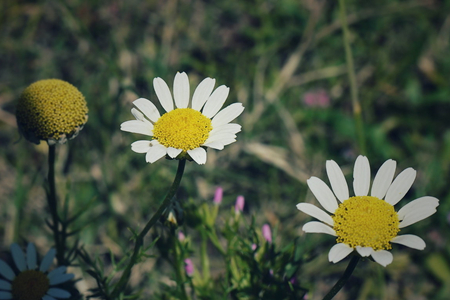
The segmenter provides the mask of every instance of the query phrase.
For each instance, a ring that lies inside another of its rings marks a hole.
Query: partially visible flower
[[[318,107],[325,108],[329,106],[330,104],[330,99],[328,94],[325,90],[321,89],[316,91],[305,93],[303,97],[304,104],[310,107]]]
[[[74,278],[74,274],[66,274],[66,266],[60,266],[48,273],[48,270],[54,258],[56,253],[55,249],[50,249],[43,259],[40,265],[37,264],[37,256],[34,244],[29,243],[27,249],[26,256],[20,247],[15,243],[11,245],[11,252],[16,268],[20,271],[16,275],[12,268],[4,261],[0,259],[0,275],[7,280],[0,280],[0,299],[4,300],[8,299],[21,300],[44,300],[67,299],[72,295],[65,290],[54,286],[68,281]]]
[[[185,269],[186,273],[189,277],[193,275],[194,271],[194,266],[191,259],[190,260],[189,258],[184,260],[185,265]]]
[[[35,82],[26,88],[20,97],[17,105],[16,116],[19,129],[26,139],[34,143],[39,144],[41,139],[47,141],[49,145],[53,145],[57,143],[62,144],[68,140],[76,137],[87,121],[88,108],[84,97],[78,89],[69,83],[58,79],[47,79]]]
[[[428,196],[422,197],[412,201],[401,208],[397,213],[394,209],[394,205],[398,203],[408,191],[412,185],[417,172],[411,168],[407,168],[393,180],[396,167],[396,161],[388,160],[380,167],[373,181],[370,196],[368,196],[371,175],[369,162],[366,156],[359,156],[355,163],[353,175],[353,188],[355,193],[355,197],[349,197],[349,190],[342,171],[334,160],[326,161],[326,170],[333,191],[321,180],[316,177],[312,177],[306,182],[319,202],[332,216],[310,203],[299,203],[296,208],[324,223],[313,221],[305,224],[302,230],[308,233],[326,233],[337,237],[337,244],[332,247],[328,255],[329,261],[336,263],[343,259],[355,250],[363,257],[371,256],[379,265],[386,266],[392,262],[394,256],[388,251],[392,248],[391,243],[396,243],[420,250],[425,248],[425,243],[420,237],[410,234],[398,235],[399,231],[403,228],[426,218],[434,214],[439,203],[438,199]]]
[[[264,224],[262,227],[262,234],[264,238],[268,243],[272,243],[272,236],[270,226],[268,224]]]
[[[220,111],[228,96],[229,88],[223,85],[218,87],[213,93],[215,79],[207,78],[200,83],[193,94],[192,101],[190,101],[190,90],[188,76],[185,72],[176,74],[173,86],[173,99],[169,88],[164,80],[160,78],[154,78],[153,84],[156,94],[162,106],[166,112],[161,116],[155,105],[150,101],[143,98],[137,99],[133,103],[139,110],[132,108],[131,112],[137,120],[127,121],[121,124],[121,130],[150,136],[151,140],[140,140],[132,143],[131,148],[136,153],[146,153],[146,161],[152,163],[165,156],[175,159],[191,159],[200,164],[205,164],[207,158],[206,147],[222,150],[226,145],[236,142],[236,134],[241,130],[241,126],[230,122],[236,118],[243,112],[244,108],[241,103],[234,103]]]
[[[236,200],[235,207],[235,211],[236,213],[241,212],[244,210],[245,200],[243,196],[241,195],[239,195]]]
[[[214,198],[213,202],[217,205],[218,205],[222,202],[223,194],[223,188],[221,187],[217,187],[215,191]]]

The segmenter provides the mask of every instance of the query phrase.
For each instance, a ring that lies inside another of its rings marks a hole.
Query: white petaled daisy
[[[403,171],[393,180],[397,162],[388,159],[379,169],[374,179],[369,196],[370,180],[370,166],[367,157],[359,156],[356,160],[353,175],[353,181],[354,197],[349,197],[349,190],[342,171],[335,161],[329,159],[326,163],[326,169],[332,190],[320,179],[312,176],[307,182],[310,189],[324,209],[332,215],[309,203],[300,203],[296,205],[299,210],[323,222],[312,221],[305,224],[302,229],[308,233],[326,233],[337,237],[337,244],[332,247],[328,255],[329,261],[336,263],[342,260],[355,250],[363,257],[371,256],[378,263],[385,266],[392,262],[394,256],[388,251],[392,248],[390,243],[396,243],[420,250],[425,248],[425,243],[420,237],[410,234],[398,235],[399,231],[403,228],[426,218],[434,214],[439,203],[438,199],[428,196],[422,197],[412,201],[396,212],[393,206],[401,200],[411,187],[416,176],[416,171],[410,167]]]
[[[242,129],[239,124],[229,123],[243,112],[244,108],[241,103],[234,103],[221,110],[229,93],[229,88],[223,85],[214,90],[215,79],[205,78],[195,90],[191,102],[189,82],[187,74],[178,72],[175,77],[173,87],[174,100],[168,86],[164,80],[156,77],[153,81],[154,89],[159,100],[166,113],[161,116],[155,105],[150,101],[143,98],[137,99],[133,103],[138,109],[132,108],[131,112],[136,120],[127,121],[121,124],[121,130],[129,132],[143,134],[153,138],[149,140],[140,140],[131,144],[131,149],[138,153],[146,153],[146,161],[152,163],[167,155],[172,158],[184,159],[189,157],[199,164],[205,164],[207,157],[205,147],[221,150],[227,145],[236,141],[236,134]]]
[[[66,299],[72,295],[65,290],[53,286],[72,280],[75,274],[66,274],[66,266],[60,266],[48,273],[47,272],[54,258],[56,253],[55,249],[50,249],[43,259],[40,265],[37,264],[37,256],[34,244],[29,243],[27,249],[26,256],[18,244],[12,244],[10,248],[15,265],[19,272],[17,275],[10,266],[2,260],[0,260],[0,275],[7,280],[0,279],[0,299],[4,300],[8,299],[21,300],[47,300]]]

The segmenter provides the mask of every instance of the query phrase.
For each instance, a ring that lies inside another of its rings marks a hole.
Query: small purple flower
[[[181,242],[183,242],[185,239],[186,238],[183,232],[180,230],[178,233],[178,240]]]
[[[235,211],[236,213],[241,212],[244,210],[245,201],[244,196],[240,195],[239,195],[236,200],[235,207]]]
[[[190,277],[193,275],[194,271],[194,266],[190,258],[184,260],[185,266],[185,270],[187,275]]]
[[[262,233],[264,238],[268,243],[272,243],[272,236],[270,226],[268,224],[264,224],[262,227]]]
[[[256,244],[252,244],[251,248],[254,252],[257,248],[257,245]]]
[[[217,205],[221,204],[223,196],[223,188],[221,187],[217,187],[215,191],[214,198],[213,202]]]
[[[304,94],[303,99],[304,104],[307,106],[312,107],[316,107],[325,108],[329,106],[330,104],[330,98],[328,94],[325,90],[321,89],[320,90],[314,91],[309,92]]]

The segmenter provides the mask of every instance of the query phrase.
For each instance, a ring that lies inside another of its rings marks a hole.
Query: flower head
[[[262,227],[262,234],[265,240],[270,244],[272,243],[272,238],[271,229],[269,225],[268,224],[264,224]]]
[[[34,143],[39,144],[41,140],[45,140],[51,145],[58,143],[63,144],[69,139],[76,137],[87,121],[87,116],[88,110],[84,96],[80,93],[78,89],[69,83],[58,79],[48,79],[35,82],[26,88],[19,99],[16,111],[16,116],[19,129],[26,139]]]
[[[207,157],[205,147],[222,150],[224,146],[235,142],[236,134],[241,130],[241,126],[230,122],[240,115],[244,109],[241,103],[234,103],[220,111],[229,93],[229,88],[223,85],[213,91],[216,79],[206,78],[200,83],[193,94],[192,101],[190,101],[190,90],[188,76],[185,72],[176,74],[173,87],[174,101],[165,80],[155,77],[153,84],[156,94],[162,106],[166,112],[161,116],[154,103],[141,97],[133,102],[137,109],[133,107],[131,111],[136,120],[127,121],[121,124],[121,130],[150,136],[152,140],[140,140],[132,143],[131,147],[134,152],[141,153],[146,153],[146,161],[152,163],[167,155],[171,158],[184,159],[191,159],[200,164],[205,164]]]
[[[213,200],[214,204],[218,205],[222,202],[223,194],[223,188],[221,187],[217,187],[215,191],[214,198]]]
[[[394,256],[388,251],[392,248],[390,243],[396,243],[420,250],[425,249],[425,242],[418,236],[409,234],[398,235],[401,229],[428,217],[436,212],[436,208],[439,204],[439,200],[429,196],[422,197],[410,202],[397,212],[394,207],[404,196],[412,185],[417,172],[411,168],[407,168],[393,180],[397,162],[388,159],[379,169],[374,179],[369,196],[370,180],[370,167],[368,159],[364,156],[359,156],[355,163],[353,177],[353,188],[356,196],[350,197],[348,187],[343,174],[336,162],[329,160],[326,164],[326,169],[332,190],[321,180],[316,177],[311,177],[307,182],[309,187],[323,208],[333,215],[331,216],[319,208],[309,203],[298,203],[297,208],[301,211],[323,222],[312,221],[305,224],[302,230],[308,233],[326,233],[337,237],[337,244],[332,247],[328,256],[330,261],[337,263],[355,250],[363,257],[371,256],[378,263],[385,266],[392,262]]]
[[[185,266],[185,270],[187,275],[190,277],[193,275],[194,271],[194,267],[193,263],[191,259],[188,258],[184,260]]]
[[[242,212],[244,210],[245,202],[244,196],[240,195],[239,195],[236,200],[235,207],[235,212],[238,213]]]
[[[27,249],[26,256],[20,247],[16,244],[11,244],[11,252],[15,265],[19,272],[17,275],[10,266],[2,260],[0,260],[0,275],[7,280],[0,279],[0,299],[29,300],[47,300],[64,299],[68,298],[72,295],[65,290],[53,286],[72,280],[74,274],[66,274],[66,266],[61,266],[48,273],[48,269],[54,258],[56,253],[55,249],[50,249],[43,259],[40,265],[37,264],[37,256],[34,244],[29,243]]]

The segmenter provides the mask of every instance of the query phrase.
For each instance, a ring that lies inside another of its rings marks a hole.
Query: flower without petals
[[[166,112],[161,115],[155,105],[150,101],[143,98],[137,99],[133,103],[136,107],[131,110],[136,120],[127,121],[121,124],[121,130],[150,136],[151,140],[140,140],[132,143],[131,147],[134,152],[141,153],[146,153],[146,161],[152,163],[167,155],[171,158],[183,159],[187,158],[193,160],[199,164],[205,164],[207,157],[205,147],[221,150],[227,145],[236,141],[236,135],[241,129],[241,125],[230,122],[240,115],[244,109],[241,103],[234,103],[221,110],[229,92],[229,88],[223,85],[214,90],[215,79],[205,78],[197,87],[190,102],[190,90],[188,76],[185,72],[176,74],[173,86],[173,97],[165,81],[160,78],[154,78],[153,83],[154,89],[161,105]]]
[[[337,237],[337,244],[332,247],[328,256],[330,261],[336,263],[343,259],[355,250],[363,257],[371,256],[378,263],[385,266],[392,262],[393,256],[389,251],[392,243],[396,243],[420,250],[425,249],[425,243],[420,237],[410,234],[398,235],[401,229],[426,218],[434,214],[439,203],[438,199],[428,196],[422,197],[412,201],[404,206],[397,212],[394,207],[404,196],[412,185],[416,175],[416,171],[410,167],[403,171],[394,179],[396,164],[395,160],[387,160],[379,169],[370,188],[370,167],[368,159],[364,156],[359,156],[356,160],[353,175],[353,187],[355,196],[350,197],[348,187],[342,171],[335,161],[331,160],[326,162],[326,170],[332,189],[317,177],[311,177],[306,183],[321,205],[327,212],[310,203],[300,203],[296,205],[299,210],[322,222],[313,221],[306,223],[303,227],[303,231],[310,233],[325,233]]]

